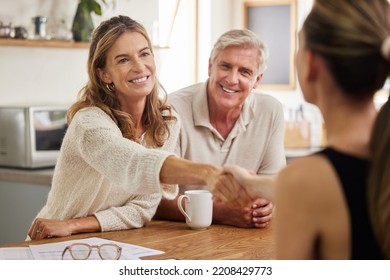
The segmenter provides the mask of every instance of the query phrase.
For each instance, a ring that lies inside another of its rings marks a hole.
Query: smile
[[[227,93],[232,94],[239,92],[237,91],[231,90],[226,88],[222,86],[221,85],[222,90]]]
[[[128,82],[135,83],[141,83],[145,81],[150,77],[148,76],[146,76],[144,77],[132,80],[131,80]]]

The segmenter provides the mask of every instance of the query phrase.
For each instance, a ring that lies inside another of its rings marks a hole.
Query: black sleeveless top
[[[342,186],[345,198],[348,204],[349,214],[352,226],[352,246],[351,259],[369,260],[372,259],[376,260],[381,259],[385,259],[379,248],[376,240],[374,236],[368,213],[366,190],[366,183],[369,165],[369,161],[361,158],[339,152],[331,148],[327,148],[317,153],[326,157],[332,164],[338,176]]]

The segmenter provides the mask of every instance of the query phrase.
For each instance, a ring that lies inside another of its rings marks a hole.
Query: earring
[[[107,90],[111,92],[113,92],[115,90],[115,86],[114,83],[108,84],[107,82],[106,86]]]

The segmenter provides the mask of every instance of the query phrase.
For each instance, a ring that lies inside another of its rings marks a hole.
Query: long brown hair
[[[373,226],[375,234],[384,253],[387,259],[390,259],[390,127],[389,123],[390,119],[390,101],[388,100],[381,108],[376,121],[373,131],[371,143],[372,159],[370,174],[369,178],[368,199],[370,210],[370,216]]]
[[[110,116],[120,129],[124,137],[137,142],[135,134],[135,130],[131,115],[120,110],[120,102],[114,91],[101,80],[98,74],[98,68],[103,69],[106,64],[107,52],[112,46],[121,34],[128,30],[140,33],[147,41],[150,49],[153,51],[150,39],[144,27],[136,21],[126,16],[119,15],[103,22],[92,32],[92,37],[87,65],[89,80],[86,86],[81,89],[78,101],[72,105],[68,111],[68,123],[70,123],[77,111],[83,108],[94,106],[98,107]],[[142,118],[142,123],[146,129],[144,138],[147,144],[152,147],[161,147],[169,136],[169,128],[167,122],[172,121],[177,119],[172,115],[172,110],[167,101],[167,94],[156,78],[156,83],[151,92],[147,97],[145,108]]]

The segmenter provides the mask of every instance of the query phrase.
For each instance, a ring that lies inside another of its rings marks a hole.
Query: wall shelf
[[[57,48],[83,48],[88,49],[90,44],[89,42],[75,42],[71,41],[49,40],[33,40],[25,39],[27,40],[22,39],[2,38],[0,38],[0,46],[7,46],[28,47],[36,47]]]
[[[61,41],[59,40],[39,40],[23,39],[1,38],[0,39],[0,46],[9,46],[28,47],[32,47],[59,48],[83,48],[88,49],[91,43],[87,42]],[[168,49],[171,47],[167,46],[155,45],[152,47],[155,49]]]

